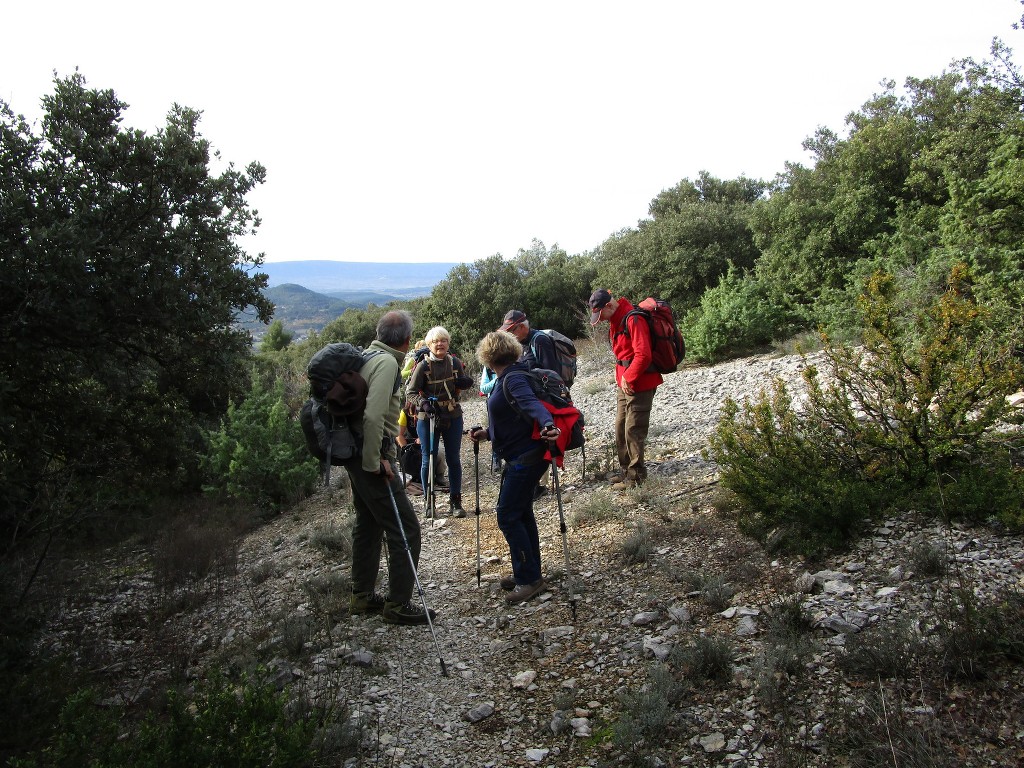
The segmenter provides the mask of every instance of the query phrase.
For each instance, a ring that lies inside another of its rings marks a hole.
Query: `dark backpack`
[[[556,371],[567,388],[571,388],[577,371],[577,351],[572,340],[560,332],[553,329],[548,329],[537,331],[551,338],[554,347],[557,363]],[[531,350],[535,359],[540,360],[534,343]]]
[[[408,443],[401,449],[399,458],[400,466],[403,472],[419,482],[422,458],[422,447],[417,443]]]
[[[359,371],[367,360],[383,352],[379,350],[368,352],[346,342],[337,342],[325,346],[312,357],[307,367],[311,396],[301,408],[299,418],[310,452],[323,463],[325,484],[329,483],[331,465],[342,465],[361,456],[362,441],[359,426],[369,388]]]
[[[583,414],[573,403],[568,388],[556,371],[538,368],[527,371],[515,370],[508,373],[502,380],[503,395],[522,420],[533,421],[510,393],[508,387],[508,376],[525,376],[536,397],[543,402],[548,410],[572,409],[577,415],[566,450],[572,450],[582,447],[585,443]]]
[[[650,335],[652,354],[652,363],[647,370],[663,374],[675,372],[685,356],[685,343],[682,335],[677,326],[673,311],[667,302],[649,296],[641,302],[623,319],[620,334],[630,335],[627,324],[630,317],[639,316],[646,320]],[[616,360],[619,365],[627,367],[633,362],[631,358],[624,360]]]

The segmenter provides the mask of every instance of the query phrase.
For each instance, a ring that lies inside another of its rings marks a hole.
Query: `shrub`
[[[780,529],[772,538],[776,547],[801,550],[809,555],[819,549],[837,546],[851,536],[861,523],[880,504],[882,485],[870,483],[856,473],[856,458],[844,450],[845,446],[834,441],[833,430],[822,421],[797,413],[786,385],[780,380],[775,380],[770,395],[763,392],[752,402],[746,402],[742,408],[732,399],[725,400],[720,421],[709,441],[709,454],[721,467],[721,483],[738,496],[743,504],[739,517],[741,530],[765,539],[769,532]]]
[[[1024,595],[1017,592],[1008,593],[993,603],[978,605],[971,589],[960,589],[955,592],[951,601],[943,613],[938,630],[943,665],[948,675],[979,679],[988,676],[996,665],[1008,661],[1018,663],[1024,658]]]
[[[622,553],[627,563],[633,565],[647,562],[653,551],[653,544],[652,537],[648,528],[642,521],[637,521],[636,525],[622,543]]]
[[[623,519],[626,512],[609,491],[600,489],[574,504],[571,522],[574,527],[582,527],[594,522],[604,522]]]
[[[956,267],[948,278],[948,289],[923,308],[908,308],[892,276],[879,272],[869,281],[859,306],[864,325],[864,347],[856,349],[837,347],[824,338],[828,383],[823,383],[816,365],[804,369],[806,399],[798,409],[782,380],[742,406],[727,399],[719,424],[710,439],[708,453],[722,467],[721,482],[739,496],[745,507],[740,520],[746,531],[764,536],[775,530],[774,539],[789,548],[809,552],[816,548],[839,546],[854,535],[863,520],[884,509],[920,507],[946,518],[986,516],[997,501],[1007,523],[1021,518],[1022,483],[1011,462],[1014,434],[998,428],[1021,420],[1007,405],[1006,396],[1016,390],[1022,379],[1021,363],[1014,356],[1015,340],[996,335],[984,324],[985,312],[972,298],[968,274]]]
[[[944,545],[927,542],[919,542],[912,547],[910,554],[910,563],[916,574],[926,578],[933,578],[945,575],[949,566],[947,550]]]
[[[765,614],[765,631],[755,666],[758,691],[762,700],[773,705],[784,707],[788,705],[785,688],[788,681],[804,672],[807,659],[811,657],[817,647],[813,634],[813,623],[804,612],[799,599],[792,599],[767,608]]]
[[[728,274],[714,287],[707,290],[701,297],[699,309],[688,314],[684,321],[688,357],[712,362],[764,346],[776,338],[789,335],[788,313],[761,281],[750,275],[742,275],[734,268],[730,267]]]
[[[351,591],[351,580],[348,573],[336,571],[312,579],[303,584],[302,588],[307,598],[311,615],[322,624],[329,638],[334,625],[348,614]]]
[[[722,575],[712,575],[697,571],[684,571],[674,575],[674,579],[682,583],[690,592],[699,592],[702,599],[713,610],[721,610],[728,606],[729,602],[736,592]]]
[[[691,643],[675,645],[668,657],[669,663],[679,674],[683,678],[693,682],[702,681],[728,682],[731,678],[736,653],[731,641],[722,638],[699,636]]]
[[[334,522],[330,522],[324,525],[317,526],[311,536],[311,544],[322,551],[328,556],[341,558],[345,558],[351,555],[352,548],[351,539],[351,527],[340,525]]]
[[[647,507],[654,512],[662,511],[666,512],[675,504],[671,494],[672,487],[663,475],[652,475],[639,485],[629,488],[627,492],[634,505],[638,506],[642,505]]]
[[[623,711],[614,727],[613,742],[617,748],[630,756],[635,765],[642,756],[641,750],[647,750],[647,743],[659,743],[664,741],[664,732],[672,720],[672,705],[677,702],[682,689],[666,667],[657,665],[650,669],[645,683],[638,691],[621,694],[619,698]]]
[[[846,672],[870,680],[880,677],[887,679],[905,679],[913,675],[922,655],[927,649],[921,638],[909,622],[895,623],[884,623],[848,637],[845,652],[838,657],[839,666]]]
[[[213,493],[221,493],[275,509],[284,503],[296,501],[314,489],[318,476],[317,463],[309,456],[305,440],[298,422],[290,417],[283,396],[283,384],[277,384],[273,390],[266,390],[255,380],[248,396],[237,406],[232,404],[219,430],[207,433],[208,451],[204,459],[207,482],[203,490]]]
[[[206,578],[212,575],[230,576],[236,572],[240,530],[229,521],[215,514],[205,514],[177,518],[164,528],[154,545],[152,558],[155,584],[168,594],[178,590],[197,591]]]
[[[923,768],[941,768],[963,764],[943,743],[943,725],[931,712],[931,708],[915,706],[913,696],[906,697],[898,687],[888,690],[879,685],[877,692],[872,692],[863,707],[854,712],[847,712],[844,719],[849,725],[846,740],[850,755],[850,765],[859,768],[875,768],[881,765],[916,766]]]
[[[37,768],[102,765],[111,768],[162,768],[180,764],[185,755],[189,765],[198,768],[253,765],[287,768],[311,765],[314,757],[311,744],[315,734],[315,719],[294,719],[288,714],[284,694],[278,694],[268,681],[244,678],[235,685],[216,674],[200,685],[191,698],[175,691],[169,692],[165,712],[151,712],[139,725],[124,721],[117,709],[100,707],[96,692],[84,690],[70,697],[61,714],[59,726],[50,745],[36,755],[12,762],[18,768]]]

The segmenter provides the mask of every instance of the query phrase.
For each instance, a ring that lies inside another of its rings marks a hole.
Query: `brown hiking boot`
[[[383,612],[386,602],[384,598],[376,593],[369,593],[365,594],[353,594],[350,599],[350,614],[355,615],[378,614]]]
[[[526,601],[545,590],[547,586],[543,578],[541,578],[531,584],[518,584],[509,592],[505,596],[505,600],[512,605]]]
[[[390,624],[411,625],[426,624],[436,618],[436,614],[432,609],[428,609],[429,615],[421,607],[408,602],[401,604],[387,602],[382,611],[382,617],[385,622]]]
[[[510,591],[514,590],[516,586],[516,582],[514,576],[511,574],[503,577],[499,580],[499,585],[501,589],[506,591]]]

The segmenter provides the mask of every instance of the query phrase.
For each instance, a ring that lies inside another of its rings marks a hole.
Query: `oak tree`
[[[0,524],[13,530],[45,521],[41,511],[63,505],[78,510],[132,497],[134,491],[182,477],[181,469],[191,467],[199,425],[225,411],[232,391],[249,385],[242,368],[252,343],[249,334],[234,327],[236,315],[249,305],[268,323],[273,307],[261,294],[267,278],[257,270],[263,258],[246,254],[237,241],[260,225],[257,215],[247,204],[246,195],[265,179],[265,169],[254,161],[243,170],[224,163],[198,131],[201,112],[174,104],[163,127],[151,134],[122,125],[126,105],[110,89],[92,89],[78,72],[54,82],[54,92],[42,98],[44,117],[36,127],[0,101],[0,334],[5,342],[0,347]]]

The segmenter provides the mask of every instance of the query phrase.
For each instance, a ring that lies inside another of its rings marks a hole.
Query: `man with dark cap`
[[[520,310],[512,309],[505,314],[502,325],[496,330],[509,332],[519,341],[523,348],[523,353],[518,362],[523,363],[531,370],[539,368],[550,370],[559,371],[559,363],[553,339],[544,332],[531,328],[527,316]],[[547,470],[541,477],[535,490],[534,499],[539,498],[548,492],[546,482]]]
[[[541,368],[558,371],[559,367],[558,358],[552,338],[541,331],[531,328],[527,316],[520,310],[513,309],[507,312],[501,326],[496,330],[507,331],[513,334],[524,348],[523,354],[519,361],[527,364],[529,369]]]
[[[615,430],[616,448],[621,473],[611,476],[613,490],[623,490],[640,485],[646,480],[647,472],[644,457],[644,449],[649,428],[651,408],[656,389],[663,381],[661,374],[649,369],[652,362],[652,349],[647,321],[637,314],[630,315],[634,306],[625,298],[614,299],[607,289],[598,289],[590,296],[591,326],[608,321],[611,347],[616,359],[617,404]]]

